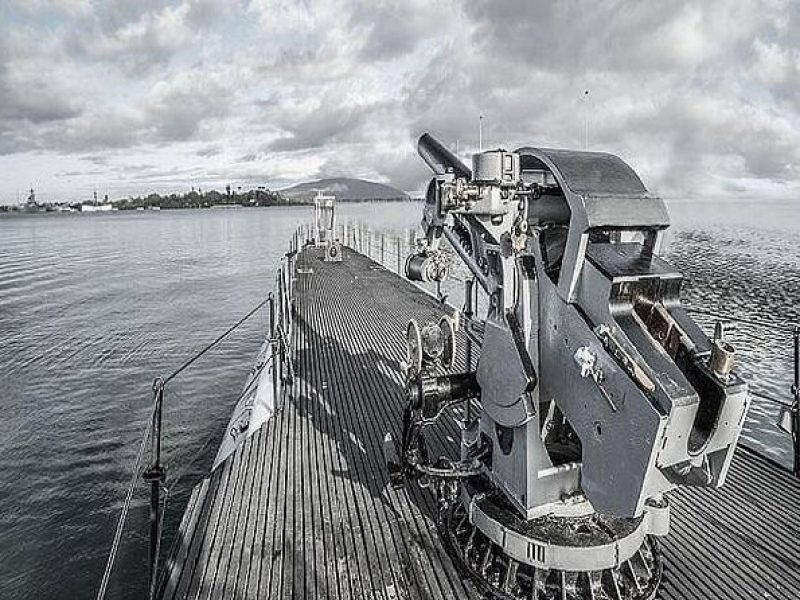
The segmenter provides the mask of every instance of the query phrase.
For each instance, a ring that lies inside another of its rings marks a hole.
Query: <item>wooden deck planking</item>
[[[196,489],[182,521],[162,589],[161,598],[255,598],[412,599],[477,597],[463,581],[441,545],[433,518],[436,503],[427,491],[414,487],[403,493],[389,489],[382,453],[382,439],[387,430],[399,439],[403,405],[400,361],[404,359],[403,331],[409,319],[436,320],[444,311],[431,297],[359,254],[345,248],[344,263],[323,263],[319,251],[305,249],[298,262],[312,272],[298,275],[295,306],[297,325],[293,342],[297,377],[281,410]],[[794,479],[755,453],[739,449],[726,486],[720,490],[681,490],[670,495],[673,507],[672,532],[662,543],[665,571],[659,598],[670,600],[705,598],[797,598],[800,587],[800,487]],[[434,451],[457,451],[458,425],[451,417],[433,435]],[[463,344],[459,348],[459,360],[464,361]]]
[[[386,539],[375,523],[374,516],[381,513],[380,505],[370,500],[364,486],[357,485],[359,481],[374,479],[375,464],[364,464],[376,458],[381,469],[382,452],[373,433],[372,440],[361,431],[362,419],[353,420],[353,411],[336,410],[335,414],[340,431],[349,431],[348,437],[341,439],[347,472],[354,475],[343,482],[348,499],[357,499],[349,504],[349,522],[358,524],[353,533],[360,533],[367,549],[366,558],[366,570],[362,569],[360,575],[354,583],[361,586],[359,593],[366,593],[371,597],[388,587],[385,580],[374,581],[376,575],[384,574],[386,567],[396,564],[394,560],[384,560]],[[336,395],[350,395],[360,416],[369,414],[362,404],[365,399],[380,402],[380,398],[370,398],[360,386],[361,382],[358,377],[345,382],[338,378],[328,381],[330,374],[320,381],[332,387]],[[323,302],[316,310],[300,311],[324,322],[335,320],[339,309],[332,314],[328,310],[334,303]],[[342,364],[350,349],[345,348],[343,352],[336,351],[331,356],[333,372],[353,370],[354,364]],[[322,290],[320,298],[339,298],[341,290]],[[358,447],[355,440],[366,440],[370,447]],[[310,323],[311,330],[320,330],[317,323]],[[357,363],[355,369],[361,368],[365,375],[369,372]],[[366,516],[362,513],[361,506],[367,506]],[[376,545],[376,535],[382,538]],[[372,553],[373,547],[378,552],[377,556]],[[359,561],[359,566],[365,566],[364,561]],[[398,586],[394,580],[389,585]]]

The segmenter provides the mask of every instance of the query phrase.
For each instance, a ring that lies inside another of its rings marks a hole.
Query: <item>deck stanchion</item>
[[[792,390],[793,396],[793,401],[791,409],[792,413],[792,430],[793,452],[793,472],[796,477],[800,478],[800,326],[795,326],[793,330],[794,370],[794,374]]]
[[[400,237],[397,237],[396,240],[397,265],[397,274],[401,276],[401,246]]]
[[[150,546],[149,550],[150,570],[149,598],[154,597],[157,578],[158,548],[160,541],[161,508],[160,503],[160,491],[166,477],[166,469],[160,464],[161,446],[161,435],[162,413],[165,383],[163,379],[159,377],[154,382],[153,387],[155,404],[152,417],[151,442],[151,463],[149,467],[143,474],[143,479],[151,485],[150,506]]]
[[[385,235],[382,231],[381,234],[381,264],[383,265],[385,262]]]
[[[270,341],[272,357],[273,395],[277,404],[278,390],[278,370],[277,343],[276,329],[275,298],[273,294],[270,294],[269,299],[270,333]]]
[[[285,380],[285,347],[282,339],[286,332],[286,288],[285,273],[282,269],[279,281],[280,290],[279,299],[279,303],[277,311],[278,315],[278,322],[279,326],[276,331],[278,352],[279,364],[280,369],[279,374],[279,379],[282,384]]]

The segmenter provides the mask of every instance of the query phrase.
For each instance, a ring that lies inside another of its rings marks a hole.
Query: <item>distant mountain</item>
[[[318,190],[333,195],[340,201],[394,200],[408,200],[409,196],[405,192],[384,184],[353,178],[331,178],[302,183],[279,191],[282,196],[291,202],[302,203],[311,203]]]

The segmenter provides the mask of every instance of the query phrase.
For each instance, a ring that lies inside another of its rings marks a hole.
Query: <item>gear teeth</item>
[[[439,524],[441,534],[447,548],[457,567],[472,580],[477,589],[488,598],[500,600],[653,600],[661,580],[663,568],[656,540],[651,536],[646,536],[642,546],[631,558],[615,568],[596,571],[567,571],[539,568],[512,559],[493,543],[476,527],[470,524],[463,502],[455,502],[443,509]]]

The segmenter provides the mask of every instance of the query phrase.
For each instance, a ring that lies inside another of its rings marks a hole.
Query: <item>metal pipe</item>
[[[151,441],[151,465],[143,474],[144,480],[149,483],[151,488],[150,501],[150,545],[149,550],[150,572],[150,595],[154,593],[157,580],[158,568],[158,549],[160,538],[160,491],[166,475],[166,471],[161,464],[161,432],[163,400],[165,383],[160,377],[155,380],[153,385],[155,405],[152,418]]]
[[[441,230],[445,237],[459,256],[467,266],[473,274],[478,283],[483,287],[487,294],[491,295],[494,291],[489,289],[490,285],[488,278],[483,273],[480,268],[470,255],[463,249],[457,237],[449,228],[445,227]]]
[[[794,379],[792,389],[794,398],[792,408],[792,429],[793,451],[794,456],[793,463],[793,472],[796,477],[800,478],[800,326],[795,326],[793,332],[794,364]]]
[[[385,235],[382,231],[381,234],[381,264],[384,264],[385,260]]]

